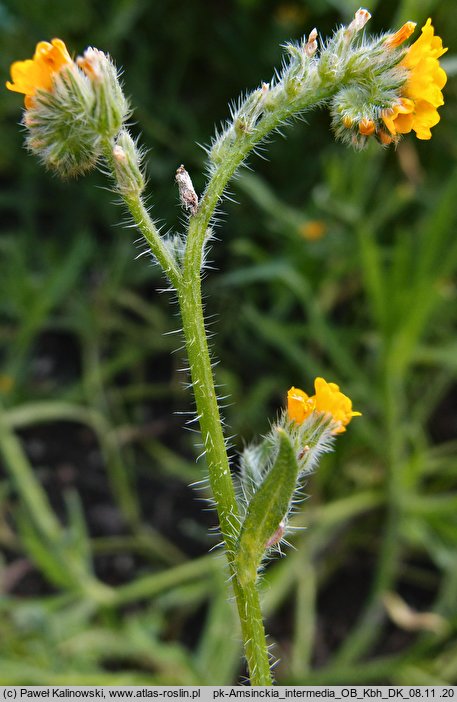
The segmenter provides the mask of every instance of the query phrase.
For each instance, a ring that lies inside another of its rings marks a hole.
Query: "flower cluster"
[[[91,48],[87,49],[83,57],[74,62],[61,39],[54,39],[50,42],[38,42],[33,58],[13,63],[11,67],[11,80],[5,84],[8,89],[25,95],[25,112],[23,120],[28,133],[26,140],[27,147],[40,158],[46,166],[55,170],[64,177],[77,175],[93,168],[102,152],[104,140],[113,140],[121,129],[129,113],[128,104],[123,94],[114,65],[103,52]]]
[[[353,418],[362,414],[352,410],[352,403],[350,399],[340,391],[339,386],[334,383],[328,382],[319,376],[315,381],[315,395],[309,396],[300,389],[293,387],[288,391],[288,406],[287,411],[289,419],[301,425],[313,412],[330,415],[333,426],[332,431],[333,435],[347,431],[345,428]]]
[[[390,134],[395,139],[399,135],[415,131],[418,138],[426,141],[431,138],[430,128],[437,124],[440,119],[437,108],[444,104],[442,89],[446,85],[447,77],[445,71],[440,65],[438,59],[448,50],[443,47],[441,38],[434,35],[434,29],[429,18],[422,29],[422,33],[418,40],[411,45],[399,65],[407,70],[407,79],[401,91],[399,99],[393,106],[382,113],[382,119]],[[401,30],[385,42],[388,47],[394,47],[408,37],[408,32],[413,23],[407,23]]]
[[[413,33],[417,24],[408,21],[395,33],[385,34],[368,46],[362,42],[358,49],[354,47],[354,61],[366,61],[365,80],[357,83],[349,81],[333,98],[331,109],[333,126],[337,137],[357,148],[362,148],[369,137],[375,136],[382,145],[397,143],[402,135],[414,131],[418,139],[427,140],[431,138],[431,128],[440,121],[438,110],[444,103],[442,91],[447,79],[446,73],[439,63],[439,59],[445,52],[441,38],[435,35],[429,18],[422,28],[422,35],[406,50],[401,46]]]
[[[281,123],[287,122],[291,115],[300,114],[311,106],[325,101],[330,102],[333,126],[337,137],[361,149],[369,137],[374,136],[384,145],[397,142],[403,134],[414,131],[419,139],[431,139],[431,129],[439,120],[438,108],[443,105],[442,90],[448,78],[438,61],[446,50],[428,18],[419,38],[407,50],[402,46],[415,29],[415,22],[407,22],[396,32],[369,39],[361,32],[371,16],[367,10],[359,9],[348,27],[341,27],[319,51],[317,30],[313,29],[300,45],[286,44],[289,60],[272,83],[264,83],[233,108],[231,121],[214,142],[209,152],[211,169],[231,157],[232,149],[247,151]],[[123,94],[115,66],[101,50],[90,47],[74,62],[61,39],[38,43],[33,58],[12,63],[11,80],[6,83],[8,90],[25,94],[24,123],[28,131],[27,145],[47,166],[57,170],[63,176],[76,175],[94,166],[103,150],[101,143],[116,139],[129,114],[129,106]],[[128,176],[132,183],[138,179],[134,172]]]

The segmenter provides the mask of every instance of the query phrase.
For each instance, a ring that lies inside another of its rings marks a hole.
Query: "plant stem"
[[[166,275],[175,288],[178,286],[180,279],[180,271],[175,261],[163,242],[156,227],[140,197],[132,196],[124,196],[124,200],[137,225],[150,247],[153,254]]]
[[[234,558],[239,529],[239,516],[221,422],[204,323],[201,295],[201,282],[199,268],[189,266],[185,271],[182,287],[178,293],[193,388],[209,473],[209,479],[223,537],[239,615],[248,666],[252,685],[272,685],[268,653],[258,592],[255,581],[242,585],[238,581],[234,565]]]
[[[136,225],[147,242],[158,263],[174,287],[176,288],[180,281],[180,270],[174,258],[166,246],[159,233],[158,229],[149,214],[140,195],[136,193],[126,194],[119,187],[119,194],[126,205]],[[112,174],[113,180],[117,182],[113,156],[113,143],[110,139],[106,139],[103,145],[103,154],[105,159]]]
[[[201,289],[201,268],[205,238],[209,221],[227,182],[253,145],[235,151],[232,156],[216,174],[210,182],[205,199],[197,215],[190,220],[185,259],[182,272],[172,258],[157,229],[148,214],[139,194],[123,198],[135,222],[148,243],[153,253],[177,292],[181,314],[192,384],[214,500],[223,537],[241,625],[243,640],[252,685],[272,685],[267,645],[256,581],[241,586],[237,579],[234,564],[234,558],[240,524],[238,510],[218,405],[210,356],[205,329]],[[111,145],[105,144],[105,156],[115,178],[115,172],[112,166]]]
[[[221,162],[214,166],[207,188],[196,213],[190,217],[186,244],[182,266],[175,261],[143,205],[140,194],[124,195],[123,199],[160,265],[177,291],[189,364],[190,373],[209,474],[209,479],[224,541],[229,568],[240,620],[251,685],[272,685],[267,645],[256,580],[238,580],[235,565],[235,555],[240,525],[240,520],[221,421],[205,327],[201,289],[201,272],[208,229],[218,203],[228,182],[249,153],[271,132],[293,115],[330,97],[338,87],[332,83],[322,84],[318,71],[310,71],[308,88],[305,94],[296,99],[275,101],[276,91],[272,91],[272,107],[264,112],[252,131],[235,133],[233,142],[228,141]],[[114,176],[111,144],[105,144],[105,154]]]

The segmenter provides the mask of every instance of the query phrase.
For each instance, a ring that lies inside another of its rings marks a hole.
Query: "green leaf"
[[[65,589],[71,589],[74,587],[73,578],[61,556],[56,549],[56,545],[46,540],[40,532],[35,527],[26,508],[24,507],[16,512],[16,521],[22,543],[27,554],[38,568],[46,579],[56,586]]]
[[[92,566],[90,539],[88,531],[83,508],[80,497],[75,490],[68,490],[64,496],[67,508],[68,520],[68,528],[66,534],[68,542],[67,548],[72,549],[75,555],[82,564],[90,571]]]
[[[242,584],[255,580],[258,568],[269,541],[276,533],[280,534],[281,523],[286,515],[296,486],[299,470],[294,450],[290,439],[285,430],[277,428],[277,432],[279,447],[278,455],[271,469],[250,502],[245,519],[241,528],[236,559],[238,580]]]

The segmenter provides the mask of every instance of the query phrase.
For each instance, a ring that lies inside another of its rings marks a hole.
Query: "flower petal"
[[[26,97],[25,102],[28,108],[34,102],[31,100],[38,90],[51,91],[55,73],[59,71],[65,66],[73,63],[71,58],[63,41],[59,39],[53,39],[51,43],[43,41],[37,44],[33,58],[12,63],[10,71],[12,82],[8,81],[5,87],[14,92],[23,93]]]

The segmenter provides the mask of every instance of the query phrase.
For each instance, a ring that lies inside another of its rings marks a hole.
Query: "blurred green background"
[[[235,450],[266,431],[292,384],[310,391],[316,374],[340,384],[364,416],[353,422],[305,488],[309,496],[293,523],[293,550],[269,564],[262,582],[264,606],[280,684],[457,684],[457,439],[456,239],[457,159],[456,119],[457,19],[454,0],[367,1],[372,33],[396,27],[409,18],[421,24],[430,14],[449,51],[443,62],[449,74],[441,120],[428,143],[407,136],[395,151],[375,146],[357,154],[333,142],[326,110],[310,114],[267,146],[268,159],[250,158],[254,171],[242,170],[223,205],[204,286],[222,395],[230,396],[225,415]],[[3,406],[0,428],[0,684],[230,684],[242,679],[241,648],[221,555],[213,551],[215,517],[190,484],[204,476],[195,434],[183,430],[182,414],[193,407],[181,368],[184,364],[175,306],[151,260],[135,257],[142,250],[99,172],[77,182],[59,182],[23,150],[20,126],[21,97],[5,90],[1,96],[0,385]],[[184,162],[200,192],[204,185],[204,145],[228,114],[228,102],[270,77],[281,60],[281,44],[317,27],[324,37],[359,8],[352,0],[230,0],[181,2],[8,0],[0,3],[1,69],[6,81],[11,61],[31,56],[37,41],[59,36],[76,55],[90,44],[108,52],[123,69],[125,89],[134,107],[133,128],[149,151],[146,158],[152,214],[168,229],[182,229],[173,173]]]

